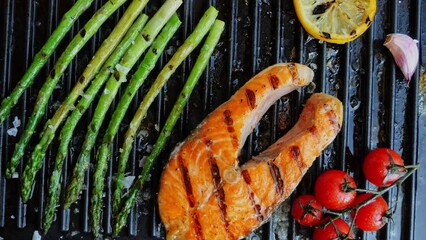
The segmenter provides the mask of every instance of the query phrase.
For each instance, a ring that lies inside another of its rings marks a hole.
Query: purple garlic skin
[[[393,56],[396,63],[398,67],[399,67],[408,83],[410,82],[411,78],[415,71],[419,60],[419,50],[417,45],[418,41],[413,39],[409,36],[404,34],[395,33],[387,35],[387,36],[385,41],[383,45],[388,48]]]

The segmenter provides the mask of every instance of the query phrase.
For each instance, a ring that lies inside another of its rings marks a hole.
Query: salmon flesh
[[[337,98],[321,93],[313,94],[306,103],[298,121],[292,129],[270,147],[241,166],[239,164],[238,155],[247,137],[270,106],[282,96],[311,82],[314,74],[311,69],[303,65],[292,63],[280,63],[265,69],[250,80],[228,100],[207,116],[185,141],[178,145],[171,155],[170,159],[162,174],[158,199],[160,215],[167,231],[167,239],[239,239],[246,236],[268,220],[273,211],[292,193],[308,169],[324,148],[332,142],[340,130],[342,122],[343,106]]]

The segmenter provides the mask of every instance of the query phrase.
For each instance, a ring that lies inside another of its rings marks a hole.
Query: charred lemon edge
[[[370,14],[364,16],[363,23],[356,28],[356,33],[353,35],[345,35],[329,33],[330,37],[326,37],[323,32],[320,32],[317,27],[305,18],[304,10],[303,9],[304,5],[301,4],[301,0],[293,0],[293,3],[297,17],[302,26],[305,30],[307,32],[313,37],[320,40],[331,43],[342,44],[352,41],[361,36],[371,25],[374,19],[376,12],[376,0],[370,0],[369,10],[365,10]]]

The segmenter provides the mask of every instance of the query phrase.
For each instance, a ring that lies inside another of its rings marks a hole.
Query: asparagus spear
[[[97,134],[108,109],[116,94],[122,82],[125,82],[128,71],[132,68],[144,51],[151,45],[153,40],[157,35],[161,29],[181,4],[182,0],[167,0],[143,29],[141,35],[129,49],[119,64],[116,65],[116,69],[113,75],[109,78],[104,91],[99,101],[94,113],[86,135],[80,155],[74,168],[70,183],[67,188],[67,196],[64,205],[67,209],[73,202],[77,200],[79,193],[82,188],[84,180],[84,174],[89,164],[90,153],[95,142]]]
[[[97,237],[101,223],[102,193],[104,188],[104,181],[107,165],[108,164],[107,160],[110,153],[109,150],[109,146],[119,127],[121,121],[133,97],[148,75],[151,72],[164,49],[167,44],[179,27],[181,23],[178,17],[175,14],[166,25],[158,37],[154,40],[153,44],[145,56],[137,71],[133,76],[129,84],[114,113],[111,121],[104,137],[104,142],[98,151],[96,168],[93,179],[97,179],[93,183],[91,203],[91,224],[94,235]]]
[[[74,23],[84,11],[88,9],[91,4],[92,4],[93,0],[78,0],[69,11],[65,13],[59,24],[47,41],[38,53],[36,54],[32,63],[24,75],[10,95],[2,101],[0,108],[0,124],[7,118],[10,112],[13,107],[18,101],[21,96],[25,90],[33,84],[34,79],[45,64],[60,42],[66,34],[70,29]]]
[[[16,167],[19,163],[24,153],[25,147],[27,146],[34,131],[45,111],[46,106],[51,95],[60,78],[70,62],[85,44],[108,18],[119,7],[127,0],[116,0],[115,2],[109,1],[100,9],[94,15],[79,32],[79,33],[72,41],[65,50],[56,63],[42,87],[38,95],[33,112],[25,128],[25,130],[19,141],[16,145],[13,155],[7,166],[6,175],[10,177],[14,172]]]
[[[140,13],[145,6],[148,0],[143,0],[141,1],[133,1],[128,8],[107,39],[103,43],[94,56],[68,96],[58,109],[52,119],[48,120],[45,125],[44,130],[41,135],[41,139],[35,148],[25,168],[23,179],[24,185],[26,184],[31,185],[37,172],[41,167],[43,158],[48,147],[55,135],[56,130],[65,118],[82,91],[93,78],[111,53],[116,47],[135,19]],[[145,24],[148,18],[146,15],[141,17]],[[23,145],[21,153],[23,154],[26,145]],[[20,159],[22,156],[17,155],[14,159]],[[28,133],[28,140],[32,134]]]
[[[171,133],[187,102],[191,93],[199,79],[207,64],[214,49],[217,44],[224,29],[224,21],[216,20],[212,27],[198,58],[175,104],[154,146],[152,151],[146,160],[142,172],[133,186],[131,187],[130,192],[118,216],[114,230],[114,235],[118,234],[124,226],[128,215],[131,209],[136,202],[138,193],[142,188],[144,183],[148,177],[150,171],[163,148],[167,142]]]
[[[60,162],[55,162],[53,171],[51,176],[49,188],[49,192],[45,209],[43,221],[43,228],[46,233],[49,229],[53,220],[56,207],[58,201],[61,188],[60,182],[63,164],[62,157]],[[121,58],[134,40],[139,34],[141,30],[145,24],[148,18],[146,15],[142,14],[133,24],[129,30],[126,35],[111,55],[103,67],[99,75],[104,75],[109,76],[109,72],[108,67],[114,65],[118,62],[119,58]]]

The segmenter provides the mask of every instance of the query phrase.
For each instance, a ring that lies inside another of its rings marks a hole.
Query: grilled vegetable
[[[300,22],[304,28],[309,34],[318,39],[327,42],[341,44],[352,41],[364,33],[370,26],[374,18],[376,11],[376,0],[359,0],[355,2],[351,0],[329,1],[293,0],[294,5],[297,16]]]
[[[100,27],[126,0],[118,0],[114,2],[109,1],[103,5],[85,25],[80,31],[78,35],[71,42],[57,61],[53,69],[51,70],[49,75],[38,94],[34,109],[25,127],[25,130],[16,146],[10,162],[8,164],[6,172],[9,177],[14,173],[15,169],[23,155],[25,149],[29,142],[34,131],[45,111],[49,99],[55,87],[68,65],[85,44],[97,31]],[[22,185],[23,193],[22,197],[24,201],[28,200],[32,182],[26,185]],[[95,65],[90,71],[96,72],[100,69],[96,69],[97,65]],[[34,169],[28,168],[24,171],[28,174]]]
[[[84,179],[84,174],[87,169],[89,164],[90,152],[92,149],[96,139],[97,134],[107,111],[117,92],[122,82],[125,82],[127,74],[145,50],[150,46],[157,35],[168,20],[182,3],[182,0],[168,0],[163,5],[146,25],[142,31],[139,38],[137,38],[135,42],[129,49],[121,61],[115,67],[115,71],[106,84],[104,91],[94,112],[93,117],[89,125],[80,155],[74,168],[70,183],[67,188],[67,196],[64,204],[66,208],[77,199],[82,188]],[[66,151],[61,153],[66,154]]]
[[[386,220],[390,218],[389,208],[387,203],[383,197],[379,196],[366,205],[360,208],[359,209],[355,217],[355,210],[351,214],[352,218],[356,217],[354,220],[356,226],[364,231],[376,231],[382,228],[386,224]],[[356,197],[352,205],[355,206],[362,204],[363,202],[373,198],[374,194],[369,193],[365,193]]]
[[[367,180],[379,187],[386,187],[391,185],[406,173],[406,169],[404,167],[404,162],[400,155],[395,151],[391,149],[387,148],[378,148],[371,151],[365,158],[363,164],[363,172]]]
[[[356,196],[356,185],[354,179],[345,172],[340,170],[328,170],[319,176],[315,183],[315,196],[318,201],[326,208],[332,210],[342,210],[350,206],[350,205],[354,200]]]
[[[89,82],[93,79],[107,59],[112,53],[135,19],[140,13],[147,3],[147,0],[141,1],[134,1],[129,7],[114,29],[98,50],[92,59],[74,87],[68,96],[58,109],[52,119],[51,119],[46,122],[44,130],[41,135],[41,139],[39,143],[32,154],[30,159],[26,166],[26,169],[31,169],[31,172],[26,171],[23,173],[29,173],[29,176],[24,175],[23,179],[29,183],[33,182],[35,176],[42,165],[42,160],[49,145],[55,135],[56,130],[63,121],[79,96],[79,93],[82,92]],[[141,17],[144,25],[148,17],[145,15]]]
[[[94,0],[78,0],[72,7],[69,11],[65,13],[62,19],[57,27],[41,49],[35,56],[33,62],[17,85],[10,95],[2,101],[0,108],[0,124],[7,118],[10,112],[13,107],[18,101],[21,96],[26,89],[32,85],[35,78],[41,69],[45,64],[60,42],[64,37],[69,30],[82,13],[89,8],[93,1]],[[10,178],[11,174],[7,174],[6,177]]]
[[[148,177],[149,173],[162,149],[163,149],[168,140],[171,133],[188,100],[190,95],[206,66],[214,49],[217,44],[224,29],[224,21],[216,20],[213,25],[196,61],[194,66],[170,114],[150,154],[147,158],[141,174],[135,184],[130,191],[129,197],[126,201],[122,209],[119,213],[116,226],[114,231],[118,234],[124,225],[128,215],[136,200],[137,194],[142,188],[144,183]],[[113,204],[118,208],[121,199],[122,181],[124,177],[125,166],[125,162],[120,162],[121,166],[117,175],[116,186],[114,194]]]
[[[60,181],[62,172],[63,162],[63,158],[56,158],[56,160],[53,167],[53,171],[50,179],[49,192],[45,209],[43,220],[43,229],[46,233],[49,229],[53,220],[57,203],[58,202],[61,189]],[[129,30],[126,35],[106,62],[98,76],[105,76],[104,78],[108,77],[111,72],[107,69],[111,66],[114,66],[123,55],[130,46],[134,40],[139,34],[149,17],[143,14],[137,19]]]
[[[122,119],[117,119],[117,112],[122,112],[123,117],[133,96],[126,95],[131,92],[136,93],[137,89],[141,86],[148,75],[155,66],[156,63],[167,44],[178,29],[181,23],[177,15],[174,15],[165,26],[161,33],[154,41],[151,47],[145,56],[137,71],[133,76],[129,84],[123,97],[117,107],[109,126],[111,126],[116,119],[118,122],[116,130],[109,127],[104,136],[104,140],[110,136],[114,136]],[[94,176],[91,201],[91,225],[95,236],[98,235],[101,222],[102,195],[104,187],[104,180],[108,162],[109,144],[102,144],[98,152]]]

